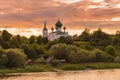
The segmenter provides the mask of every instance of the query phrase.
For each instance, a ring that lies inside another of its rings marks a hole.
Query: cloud
[[[103,26],[103,28],[106,28],[111,29],[112,27],[116,29],[119,28],[120,23],[119,22],[120,14],[120,10],[119,5],[120,1],[118,0],[97,0],[91,1],[93,0],[78,0],[70,2],[70,4],[67,4],[69,3],[68,0],[67,1],[67,3],[65,2],[61,2],[53,0],[4,0],[0,0],[0,6],[1,4],[0,11],[0,26],[3,27],[9,27],[28,28],[42,28],[43,26],[43,21],[46,20],[47,20],[49,28],[53,26],[59,17],[62,20],[65,26],[68,26],[68,28],[81,29],[80,26],[83,28],[86,27],[91,28],[91,26],[98,29],[99,25]],[[117,18],[117,20],[114,19]]]

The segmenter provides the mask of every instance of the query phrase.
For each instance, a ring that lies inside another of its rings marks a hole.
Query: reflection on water
[[[4,76],[0,77],[0,80],[120,80],[120,69],[116,69],[114,70],[86,70],[78,71],[74,71],[62,72],[64,71],[58,72],[48,72],[34,73],[19,74],[16,75],[16,77],[13,73],[14,76],[6,76],[8,77]]]

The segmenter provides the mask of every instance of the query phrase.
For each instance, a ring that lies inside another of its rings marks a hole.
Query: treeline
[[[51,56],[55,58],[50,63],[54,65],[59,64],[60,64],[62,60],[63,60],[68,63],[95,62],[120,62],[120,33],[118,30],[114,35],[112,34],[108,34],[102,31],[103,30],[99,28],[98,30],[91,33],[89,29],[85,29],[82,33],[81,35],[74,35],[72,38],[71,36],[63,37],[63,36],[58,39],[54,40],[55,41],[50,41],[46,38],[44,38],[40,35],[41,36],[33,36],[33,34],[30,38],[24,37],[26,36],[14,35],[5,30],[1,31],[0,40],[0,47],[1,45],[0,52],[0,67],[9,67],[7,68],[16,67],[25,67],[26,65],[35,64],[43,64],[48,57]]]
[[[106,47],[109,45],[115,46],[115,47],[119,48],[120,44],[120,31],[118,31],[114,34],[110,34],[103,32],[101,28],[100,28],[96,31],[92,31],[94,32],[90,33],[90,30],[86,28],[82,33],[81,35],[75,35],[73,36],[74,40],[75,41],[88,43],[95,48],[98,48],[102,50],[105,50],[105,46]]]

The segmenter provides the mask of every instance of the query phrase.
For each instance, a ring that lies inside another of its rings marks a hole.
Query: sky
[[[95,30],[99,28],[102,28],[105,32],[110,33],[114,33],[117,31],[115,30],[120,30],[120,0],[0,0],[0,30],[6,29],[11,32],[11,33],[24,35],[29,36],[33,34],[36,35],[42,34],[43,23],[46,19],[47,23],[47,27],[50,31],[51,27],[54,27],[58,19],[60,19],[63,24],[68,30],[70,34],[79,34],[86,28],[92,29],[91,30],[91,31]]]

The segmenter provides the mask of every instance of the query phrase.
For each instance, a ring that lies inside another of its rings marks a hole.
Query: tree
[[[26,44],[22,45],[22,50],[23,48],[24,52],[28,57],[28,58],[32,59],[36,59],[40,57],[44,57],[43,56],[45,53],[45,51],[43,47],[42,46],[35,43],[31,45],[27,45],[29,44],[26,45]]]
[[[10,47],[10,42],[3,42],[2,44],[2,48],[5,49],[9,49]]]
[[[52,41],[49,41],[47,47],[48,49],[52,47],[50,46],[52,46],[58,43],[58,41],[56,40]]]
[[[30,43],[28,38],[24,36],[22,36],[21,39],[21,44],[29,44]]]
[[[42,42],[46,44],[46,43],[50,42],[49,41],[47,37],[43,37],[42,40]]]
[[[3,66],[1,67],[6,67],[7,62],[8,60],[7,55],[6,55],[4,50],[1,48],[0,49],[0,67]]]
[[[12,37],[12,33],[11,35],[8,31],[4,30],[2,31],[1,40],[1,44],[3,48],[3,49],[7,49],[10,48],[10,42]]]
[[[16,37],[20,45],[22,44],[21,40],[21,36],[19,35],[16,36]]]
[[[25,53],[20,50],[16,49],[8,49],[6,52],[8,60],[7,65],[7,67],[11,68],[12,67],[24,67],[25,65],[26,57],[28,57],[24,54]]]
[[[74,35],[73,36],[73,40],[75,41],[79,41],[78,35],[76,34]]]
[[[53,45],[49,50],[50,57],[51,56],[53,56],[58,59],[66,59],[67,55],[67,49],[66,51],[67,45],[65,44],[55,44],[57,45]]]
[[[42,42],[42,36],[41,35],[37,37],[37,44],[41,44]]]
[[[20,45],[18,40],[16,36],[15,36],[13,37],[12,38],[11,43],[11,47],[14,48],[19,48]]]
[[[65,42],[65,37],[63,36],[62,35],[59,39],[59,43],[65,43],[64,40]]]
[[[116,56],[116,54],[114,46],[110,45],[106,47],[106,52],[111,55],[114,56]]]
[[[3,41],[8,42],[10,42],[12,35],[13,34],[10,34],[7,30],[3,30],[2,33],[2,37]]]
[[[30,44],[33,44],[35,42],[36,38],[36,37],[32,35],[29,39]]]
[[[80,42],[81,41],[85,41],[86,42],[90,41],[90,37],[91,39],[90,34],[90,30],[86,28],[85,29],[79,37]]]
[[[70,36],[66,36],[65,39],[64,43],[69,44],[73,44],[73,38]]]
[[[70,36],[61,36],[59,39],[59,43],[64,43],[69,44],[73,44],[73,38]]]
[[[77,48],[76,47],[76,51],[72,50],[70,50],[69,57],[70,62],[74,63],[85,62],[93,62],[95,57],[95,54],[94,56],[93,52],[81,49]]]
[[[24,44],[23,46],[22,44],[22,50],[23,48],[24,52],[28,57],[28,58],[32,59],[36,59],[38,57],[37,54],[37,53],[34,48],[30,45],[28,45]]]
[[[120,46],[120,31],[116,31],[115,35],[113,35],[112,42],[113,45],[116,46]]]
[[[111,36],[108,34],[104,32],[103,32],[101,28],[99,28],[96,32],[95,30],[91,36],[92,38],[91,37],[91,42],[95,44],[92,45],[97,46],[104,46],[104,47],[110,44],[111,44],[112,40]]]
[[[109,62],[113,61],[114,57],[98,49],[94,49],[96,50],[93,50],[93,52],[95,55],[95,62]]]

